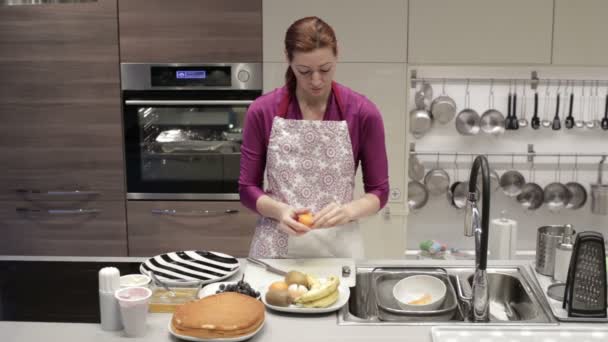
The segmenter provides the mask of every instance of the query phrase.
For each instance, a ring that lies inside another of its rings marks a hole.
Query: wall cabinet
[[[606,19],[608,15],[608,2],[601,0],[583,0],[577,1],[555,0],[555,23],[553,45],[553,63],[563,65],[574,65],[595,66],[608,65],[608,47],[605,43],[608,26]]]
[[[127,208],[129,232],[129,256],[150,256],[171,251],[182,250],[213,250],[240,257],[247,256],[255,228],[257,215],[237,202],[233,201],[218,202],[144,201],[128,201]]]
[[[0,7],[0,75],[0,118],[3,123],[0,127],[0,157],[3,161],[0,171],[0,199],[3,204],[0,217],[3,239],[14,242],[0,244],[0,254],[95,255],[126,255],[126,233],[119,80],[117,0],[101,0],[94,3],[35,6]],[[105,207],[99,214],[75,213],[76,208]],[[93,196],[74,195],[74,190],[95,192]],[[28,208],[42,211],[24,214],[16,208]],[[48,214],[48,210],[70,210],[70,212]]]
[[[417,64],[481,64],[492,63],[515,64],[551,64],[551,50],[553,15],[553,0],[538,0],[534,1],[520,0],[504,1],[500,0],[463,0],[455,1],[433,0],[409,0],[409,28],[408,63]]]
[[[262,17],[261,0],[244,1],[240,0],[184,0],[176,1],[154,0],[126,0],[119,3],[120,43],[121,62],[156,62],[160,63],[211,62],[262,62]]]
[[[349,62],[405,62],[407,48],[407,0],[384,0],[379,3],[367,0],[334,0],[330,1],[316,0],[305,1],[291,0],[263,0],[263,16],[264,20],[263,31],[264,62],[285,62],[284,41],[286,30],[295,20],[308,16],[318,16],[334,28],[338,40],[339,60]]]

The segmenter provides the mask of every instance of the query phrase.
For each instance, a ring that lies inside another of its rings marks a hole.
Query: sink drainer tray
[[[439,268],[408,268],[385,267],[383,268],[377,268],[372,271],[372,287],[376,300],[378,311],[378,319],[384,321],[407,321],[411,320],[420,321],[446,321],[451,319],[459,312],[459,308],[456,293],[450,281],[446,270]],[[430,311],[412,311],[402,309],[398,304],[392,293],[393,288],[397,282],[402,279],[414,275],[428,275],[437,277],[445,283],[447,291],[445,299],[440,308]]]

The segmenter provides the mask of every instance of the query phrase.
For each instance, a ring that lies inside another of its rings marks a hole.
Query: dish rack
[[[440,322],[448,321],[454,318],[455,316],[462,317],[455,290],[450,282],[448,274],[446,270],[439,268],[410,268],[406,269],[400,268],[377,268],[372,271],[372,291],[376,301],[378,319],[382,321],[397,322],[417,321]],[[430,275],[439,278],[446,286],[446,297],[442,304],[438,309],[429,311],[405,310],[400,307],[393,295],[393,288],[397,282],[404,278],[415,275]]]

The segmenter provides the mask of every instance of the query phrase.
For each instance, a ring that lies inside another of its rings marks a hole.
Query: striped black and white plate
[[[149,272],[153,272],[157,279],[169,286],[190,286],[210,283],[230,277],[238,271],[240,266],[239,262],[235,257],[222,253],[210,251],[181,251],[162,254],[148,259],[140,265],[140,272],[149,276]]]

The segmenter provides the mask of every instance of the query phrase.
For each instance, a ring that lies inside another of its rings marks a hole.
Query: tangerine
[[[314,219],[312,214],[310,213],[304,213],[306,214],[302,214],[298,215],[298,222],[299,222],[309,227],[310,227],[313,225],[313,221]]]

